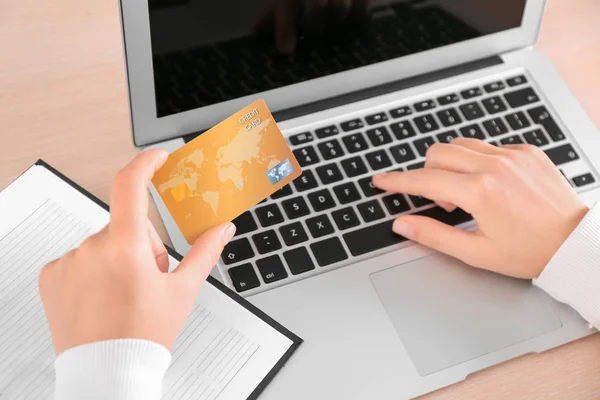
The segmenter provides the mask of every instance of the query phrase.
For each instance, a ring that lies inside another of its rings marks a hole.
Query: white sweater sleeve
[[[132,339],[118,339],[92,343],[75,347],[67,350],[58,356],[55,362],[56,379],[55,390],[55,400],[160,400],[162,393],[162,381],[171,361],[171,354],[166,348],[151,341]]]
[[[585,319],[593,326],[600,329],[600,203],[597,203],[588,213],[556,253],[534,284],[541,288],[557,300],[571,306]]]

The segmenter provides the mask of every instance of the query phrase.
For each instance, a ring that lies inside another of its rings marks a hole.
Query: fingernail
[[[392,229],[395,233],[405,237],[408,239],[410,239],[414,238],[415,234],[415,229],[413,225],[407,222],[399,220],[398,220],[394,222]]]
[[[229,223],[224,230],[223,235],[223,239],[225,243],[228,243],[233,237],[236,231],[236,228],[234,224],[233,223]]]

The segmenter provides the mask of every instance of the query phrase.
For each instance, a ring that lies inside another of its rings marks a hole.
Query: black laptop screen
[[[275,0],[149,0],[150,20],[157,116],[161,117],[312,79],[518,27],[522,21],[526,0]]]

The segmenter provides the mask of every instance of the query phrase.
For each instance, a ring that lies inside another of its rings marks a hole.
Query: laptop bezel
[[[128,84],[133,141],[136,146],[140,147],[197,132],[207,129],[257,98],[264,99],[273,112],[300,105],[433,71],[504,53],[534,44],[538,35],[545,6],[545,0],[527,0],[521,27],[415,54],[307,81],[164,117],[157,118],[156,111],[148,5],[147,0],[120,0],[125,64]]]

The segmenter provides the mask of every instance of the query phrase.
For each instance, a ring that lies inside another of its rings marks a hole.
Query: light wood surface
[[[112,178],[117,170],[136,154],[131,138],[117,1],[93,0],[22,0],[16,1],[0,0],[0,188],[4,187],[37,159],[42,158],[104,200],[108,202]],[[463,382],[424,397],[429,399],[600,399],[600,335],[595,335],[539,355],[528,355],[475,374]],[[538,47],[553,61],[596,125],[600,127],[600,0],[550,0]],[[164,240],[169,240],[153,206],[149,214]]]

